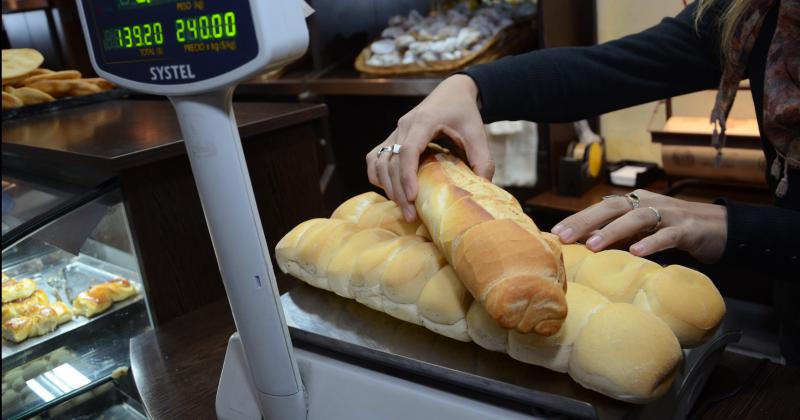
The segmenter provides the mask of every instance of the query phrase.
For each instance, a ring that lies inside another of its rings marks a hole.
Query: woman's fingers
[[[559,236],[563,243],[571,243],[587,236],[592,232],[600,228],[609,222],[626,213],[631,210],[630,202],[624,197],[612,197],[594,205],[571,216],[554,226],[551,232]]]
[[[647,208],[640,208],[630,211],[609,223],[598,231],[592,234],[586,242],[586,246],[591,250],[596,252],[604,249],[610,245],[648,230],[656,226],[658,222],[657,217],[651,209]]]
[[[666,227],[659,230],[653,234],[644,238],[630,247],[630,252],[634,255],[642,257],[667,249],[680,247],[680,243],[683,236],[681,228],[677,227]]]
[[[416,215],[414,206],[407,197],[402,183],[401,172],[401,163],[400,154],[390,156],[389,161],[389,171],[391,178],[393,195],[393,200],[397,203],[403,213],[404,218],[409,222],[413,221]]]
[[[366,157],[367,171],[369,181],[373,186],[381,187],[380,180],[377,173],[376,163],[377,159],[377,154],[381,147],[383,147],[383,144],[379,144],[379,145],[367,153]]]
[[[391,179],[389,169],[389,156],[392,154],[389,152],[383,152],[380,157],[377,157],[375,165],[376,167],[376,171],[379,181],[380,186],[384,189],[389,199],[394,199]]]
[[[420,155],[428,144],[437,133],[436,129],[433,125],[427,124],[415,124],[407,130],[401,130],[398,136],[398,142],[401,146],[399,158],[400,171],[398,175],[405,195],[412,201],[416,199],[418,185],[417,184],[417,173]],[[400,136],[405,132],[405,137]]]

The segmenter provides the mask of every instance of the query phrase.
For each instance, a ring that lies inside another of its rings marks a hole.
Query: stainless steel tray
[[[142,299],[141,280],[138,273],[82,254],[75,256],[54,247],[55,251],[4,268],[2,272],[17,278],[32,278],[43,291],[47,294],[51,301],[61,300],[70,305],[72,301],[79,293],[88,289],[92,286],[121,276],[131,281],[139,292],[136,296],[121,302],[114,303],[107,311],[90,319],[77,315],[73,320],[61,325],[54,331],[43,336],[31,338],[17,344],[3,340],[2,345],[2,361],[5,366],[7,359],[16,354],[38,346],[64,334],[74,331]]]
[[[472,391],[499,403],[506,402],[538,415],[567,415],[571,417],[612,419],[623,418],[662,419],[683,418],[687,416],[726,345],[739,339],[740,333],[726,331],[723,324],[714,337],[701,346],[690,350],[685,350],[685,361],[671,390],[659,400],[647,405],[635,405],[615,400],[581,387],[567,375],[517,361],[505,354],[485,350],[473,343],[463,343],[434,333],[422,327],[407,323],[368,308],[355,301],[342,298],[332,293],[306,285],[301,285],[282,297],[283,308],[295,345],[310,345],[333,351],[344,355]]]

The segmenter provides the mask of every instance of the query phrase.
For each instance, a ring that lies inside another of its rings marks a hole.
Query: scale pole
[[[193,173],[238,333],[240,337],[245,360],[249,368],[253,390],[264,419],[297,420],[306,418],[305,396],[278,292],[273,269],[254,196],[232,107],[233,86],[223,90],[188,96],[171,97],[184,138]]]

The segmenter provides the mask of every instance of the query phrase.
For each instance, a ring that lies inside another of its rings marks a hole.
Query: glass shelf
[[[127,217],[120,192],[113,184],[89,191],[77,191],[50,184],[41,184],[4,175],[4,207],[3,211],[4,245],[2,256],[2,272],[16,279],[30,278],[51,302],[61,301],[70,306],[77,295],[97,284],[119,277],[129,280],[138,290],[137,295],[113,304],[108,310],[91,318],[77,316],[59,326],[52,332],[17,343],[2,340],[2,419],[28,418],[49,410],[71,412],[88,403],[96,412],[129,413],[121,418],[138,418],[127,403],[119,402],[106,406],[91,401],[104,393],[97,390],[106,385],[116,386],[115,376],[129,367],[129,339],[151,328],[152,324]],[[5,231],[7,216],[20,222],[7,237]],[[6,211],[6,194],[14,198],[13,207]],[[50,413],[46,418],[61,418]]]

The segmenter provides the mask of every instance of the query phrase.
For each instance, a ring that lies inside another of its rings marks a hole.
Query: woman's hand
[[[420,156],[430,141],[440,134],[444,134],[464,150],[473,170],[480,176],[491,179],[494,171],[494,165],[489,153],[487,141],[477,102],[478,89],[471,78],[465,75],[454,75],[441,82],[431,94],[398,121],[397,127],[384,142],[372,149],[366,156],[369,180],[374,185],[383,188],[388,196],[400,206],[407,221],[413,221],[416,217],[414,203],[418,193],[417,173]],[[401,145],[400,153],[394,155],[390,152],[378,153],[382,147],[390,147],[395,144]]]
[[[646,256],[665,249],[678,248],[686,251],[702,262],[709,263],[717,261],[723,253],[727,237],[727,212],[724,206],[685,201],[643,190],[635,190],[631,198],[624,196],[607,197],[603,201],[567,218],[552,228],[552,232],[560,237],[563,243],[572,243],[581,239],[586,239],[586,246],[593,251],[599,251],[617,242],[645,233],[645,237],[632,245],[629,249],[631,253],[638,256]],[[639,200],[638,209],[632,208],[637,196]],[[661,221],[659,225],[657,213],[661,215]]]

